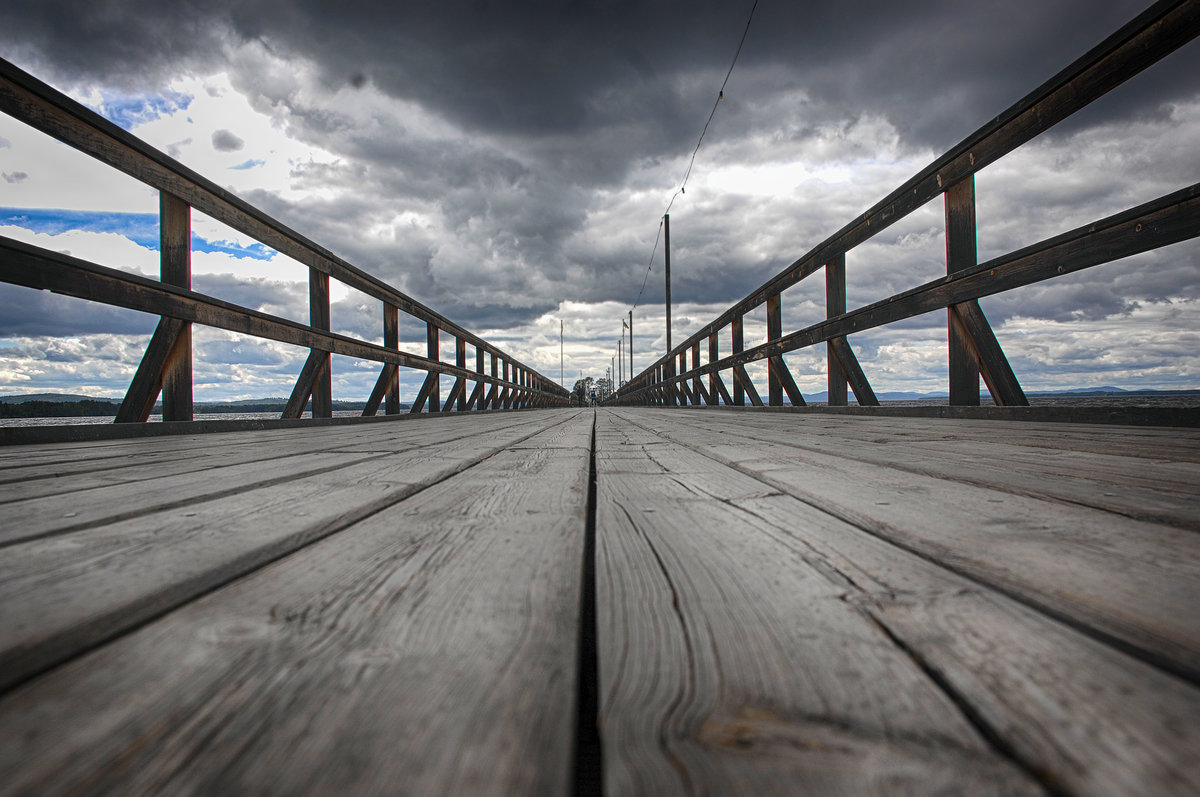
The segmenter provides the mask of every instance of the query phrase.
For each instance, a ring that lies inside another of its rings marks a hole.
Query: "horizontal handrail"
[[[758,361],[859,332],[1092,267],[1200,236],[1200,182],[1171,194],[994,259],[821,322],[760,345],[622,394],[622,398],[633,398],[668,383],[676,383]]]
[[[549,391],[537,390],[485,374],[315,328],[301,323],[246,308],[192,291],[20,242],[0,235],[0,280],[22,286],[197,323],[207,326],[346,356],[429,371],[479,382],[550,395]]]
[[[0,109],[21,121],[160,191],[176,196],[203,213],[320,272],[474,345],[530,372],[535,370],[444,316],[375,277],[363,271],[79,103],[7,61],[0,58]]]
[[[781,292],[812,275],[950,189],[973,179],[975,173],[1047,130],[1200,35],[1200,3],[1195,0],[1160,0],[1064,69],[943,154],[880,201],[675,346],[619,389],[611,401],[625,401],[708,374],[832,339],[847,334],[814,335],[814,331],[831,323],[834,318],[787,336],[775,336],[767,344],[675,374],[674,363],[697,349],[706,338],[712,341],[719,332],[773,299],[777,303]],[[870,306],[877,309],[910,296],[911,290]],[[971,200],[971,246],[973,251],[973,189]],[[935,303],[922,312],[951,305]],[[865,319],[861,310],[847,315]],[[790,345],[806,338],[810,343]],[[780,348],[785,339],[791,348]],[[1135,214],[1148,206],[1126,212]],[[998,288],[980,296],[1006,289]]]

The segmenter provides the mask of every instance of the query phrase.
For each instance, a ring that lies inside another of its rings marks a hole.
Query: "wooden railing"
[[[191,324],[195,323],[309,348],[310,354],[297,379],[282,417],[298,418],[311,398],[314,419],[332,415],[331,354],[338,354],[381,363],[382,370],[362,415],[375,415],[382,404],[387,414],[399,413],[398,367],[413,368],[427,373],[409,412],[565,406],[571,394],[556,383],[440,314],[340,258],[41,81],[0,58],[0,110],[160,191],[160,281],[152,280],[0,237],[0,281],[162,316],[118,413],[117,422],[146,421],[161,391],[164,421],[192,420]],[[310,321],[306,325],[232,304],[190,290],[190,212],[193,208],[309,267]],[[330,332],[330,277],[382,302],[383,346]],[[427,324],[427,353],[424,357],[399,350],[399,315],[400,311]],[[455,338],[455,362],[440,360],[440,333]],[[444,403],[440,396],[440,376],[455,378]],[[467,368],[467,345],[474,347],[474,369]]]
[[[1196,37],[1200,30],[1200,1],[1166,0],[1159,2],[939,158],[857,218],[706,325],[623,386],[608,402],[620,404],[693,405],[782,405],[785,393],[793,406],[806,403],[782,355],[825,342],[827,349],[828,405],[846,406],[848,384],[860,405],[878,405],[877,398],[847,339],[847,335],[944,308],[948,311],[949,393],[950,405],[979,405],[981,375],[997,406],[1027,406],[1026,396],[977,301],[984,297],[1193,238],[1200,234],[1200,183],[984,263],[976,263],[975,174]],[[941,194],[945,200],[947,276],[847,313],[846,306],[846,254]],[[827,320],[784,335],[781,322],[781,292],[823,269],[826,277]],[[766,304],[767,342],[749,349],[744,348],[743,317]],[[766,359],[769,392],[765,403],[746,371],[745,365]],[[717,341],[724,328],[730,327],[731,351],[723,357]],[[701,363],[701,348],[707,342],[707,362]],[[730,387],[721,372],[729,372]]]

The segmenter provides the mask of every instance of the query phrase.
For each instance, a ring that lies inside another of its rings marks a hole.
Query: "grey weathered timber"
[[[676,447],[645,430],[600,413],[597,431],[597,586],[599,671],[606,788],[611,794],[892,794],[909,777],[927,794],[947,790],[985,794],[1039,794],[1040,788],[1004,757],[992,751],[950,699],[902,649],[844,598],[845,584],[830,580],[799,548],[779,539],[780,531],[729,505],[739,498],[754,500],[772,490],[706,458],[696,456],[677,468]]]
[[[1106,511],[1013,494],[1002,484],[969,484],[845,458],[835,449],[827,453],[779,445],[779,424],[768,425],[750,440],[713,433],[731,423],[713,415],[711,422],[693,416],[687,424],[673,424],[665,435],[895,544],[1023,602],[1179,676],[1200,682],[1200,623],[1187,607],[1200,602],[1200,536],[1190,530],[1137,520]],[[1195,487],[1183,492],[1195,499]]]
[[[923,750],[920,793],[936,793],[939,774],[973,760],[961,744],[921,743],[922,733],[900,733],[905,723],[919,721],[922,685],[900,687],[898,674],[875,672],[888,658],[848,630],[862,617],[955,704],[940,717],[949,723],[965,718],[984,735],[999,759],[1014,762],[1039,785],[1062,794],[1192,794],[1200,787],[1200,761],[1192,754],[1200,725],[1200,692],[1195,685],[1125,652],[1086,626],[1062,623],[1057,617],[961,572],[945,548],[914,551],[880,533],[878,527],[819,505],[810,491],[776,475],[780,465],[741,465],[726,455],[738,445],[718,442],[739,426],[731,414],[616,410],[607,435],[602,414],[597,437],[598,511],[611,501],[616,523],[599,523],[598,595],[617,604],[609,624],[615,649],[604,659],[605,614],[601,614],[601,677],[611,697],[600,713],[610,736],[606,774],[631,792],[862,793],[899,791],[905,743],[893,744],[892,732]],[[873,484],[842,477],[838,488],[821,479],[822,493],[903,519],[908,507],[927,516],[928,492],[915,486],[894,495],[880,495]],[[823,437],[835,448],[844,429],[876,434],[882,425],[868,419],[815,417]],[[850,656],[813,714],[794,703],[808,691],[822,695],[822,669]],[[985,503],[976,509],[977,524],[1002,529],[1009,508]],[[857,610],[837,620],[806,572],[825,579],[831,600]],[[788,416],[754,416],[755,424],[782,440]],[[772,462],[791,461],[793,455],[767,439],[765,431],[757,447]],[[872,731],[870,712],[887,700],[907,700],[888,709],[885,728]],[[972,794],[984,788],[960,776],[947,791]],[[1097,536],[1119,544],[1130,529],[1101,527]],[[1195,600],[1179,593],[1161,619]],[[1185,590],[1195,577],[1159,576]],[[681,442],[694,433],[714,446]],[[1017,787],[991,776],[992,789]],[[846,689],[858,699],[839,708]],[[879,745],[873,756],[857,745]],[[819,474],[812,461],[795,461]],[[953,431],[971,425],[941,423]]]
[[[950,276],[977,265],[975,187],[974,173],[948,186],[944,194],[945,216],[946,270]],[[974,346],[970,344],[969,332],[956,322],[954,308],[947,308],[949,403],[953,406],[976,406],[980,404],[979,386],[980,374]]]
[[[831,318],[845,313],[847,308],[846,283],[846,253],[841,253],[824,265],[826,284],[826,318]],[[848,402],[846,378],[839,364],[831,341],[827,341],[826,348],[827,374],[827,405],[832,406],[846,406]]]
[[[301,452],[244,467],[228,464],[191,476],[187,494],[170,506],[148,499],[123,486],[71,496],[91,507],[130,505],[122,512],[79,528],[78,518],[59,518],[58,523],[75,531],[59,531],[49,538],[34,539],[27,506],[17,505],[11,515],[17,527],[25,526],[27,542],[6,547],[0,572],[0,687],[7,686],[227,581],[373,514],[546,430],[547,421],[498,422],[492,418],[485,424],[444,421],[434,428],[397,427],[391,434],[335,454]],[[254,473],[269,470],[290,476],[255,480]],[[154,494],[156,480],[145,480],[143,493]],[[39,617],[37,624],[22,623],[31,613]]]
[[[164,372],[190,350],[189,338],[185,336],[186,322],[173,318],[163,318],[158,323],[115,418],[115,423],[136,423],[145,422],[152,412],[163,385]]]
[[[827,341],[827,351],[831,352],[843,383],[843,393],[846,382],[854,392],[857,403],[861,406],[879,406],[879,402],[870,384],[846,338],[838,336]]]
[[[974,353],[980,372],[997,406],[1029,406],[1029,402],[977,300],[971,300],[948,308],[952,323],[965,335]]]
[[[0,780],[10,793],[52,793],[79,790],[137,793],[569,794],[572,762],[580,584],[586,515],[591,412],[537,414],[550,427],[516,446],[198,599],[6,694],[0,702]]]
[[[184,201],[165,192],[160,192],[160,278],[165,283],[187,289],[191,289],[191,244],[190,209]],[[169,363],[165,364],[162,381],[163,419],[167,421],[191,421],[193,416],[191,326],[185,323],[179,334]]]

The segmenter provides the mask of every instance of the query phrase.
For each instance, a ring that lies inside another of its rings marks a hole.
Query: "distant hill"
[[[56,417],[115,416],[123,399],[97,398],[79,395],[52,393],[35,394],[20,394],[0,396],[0,417],[12,418],[33,417]],[[288,402],[285,398],[272,397],[224,402],[195,402],[194,409],[197,414],[212,414],[262,412],[281,413]],[[347,412],[360,412],[366,404],[361,401],[335,401],[331,403],[334,411]],[[155,412],[160,413],[162,405],[160,400],[155,407]],[[401,403],[401,409],[407,409],[412,405]],[[307,408],[311,411],[311,400]]]

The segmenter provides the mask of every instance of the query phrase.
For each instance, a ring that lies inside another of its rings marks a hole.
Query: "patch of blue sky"
[[[265,165],[266,161],[262,159],[251,159],[242,163],[227,167],[228,169],[235,170],[246,170],[264,165]]]
[[[193,96],[180,92],[168,92],[164,95],[146,96],[106,95],[98,106],[93,106],[96,111],[121,127],[127,130],[188,108],[193,100]]]
[[[39,233],[55,235],[74,230],[89,232],[118,234],[148,249],[157,251],[159,247],[159,216],[153,213],[114,213],[86,211],[0,207],[0,225],[18,226]],[[274,257],[275,251],[259,243],[244,246],[227,241],[211,241],[201,237],[193,231],[190,239],[193,252],[223,253],[234,257],[268,261]]]

